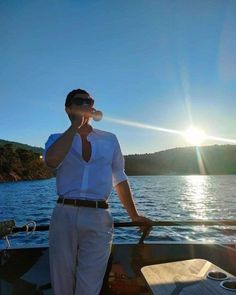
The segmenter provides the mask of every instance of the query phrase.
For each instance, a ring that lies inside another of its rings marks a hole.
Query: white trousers
[[[108,209],[82,207],[78,207],[67,205],[57,204],[53,212],[50,224],[49,239],[49,253],[51,281],[54,295],[98,295],[102,285],[111,248],[113,233],[113,219]]]

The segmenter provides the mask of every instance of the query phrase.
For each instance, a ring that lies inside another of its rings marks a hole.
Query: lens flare
[[[121,119],[117,119],[108,117],[104,117],[105,120],[115,123],[128,126],[135,127],[139,128],[148,129],[165,132],[178,134],[182,135],[184,133],[181,131],[170,129],[164,128],[151,125],[145,124],[142,123],[129,121]]]
[[[104,117],[104,120],[114,123],[133,127],[147,129],[153,130],[157,131],[170,133],[182,136],[194,145],[199,145],[204,142],[202,141],[209,140],[224,142],[229,143],[236,144],[236,139],[227,138],[214,136],[212,135],[206,135],[204,131],[198,128],[194,127],[190,127],[187,131],[183,131],[155,126],[142,123],[138,122],[134,122],[126,120],[107,117]]]
[[[198,128],[192,126],[186,131],[184,136],[186,140],[190,143],[194,145],[201,145],[207,137],[204,131]]]

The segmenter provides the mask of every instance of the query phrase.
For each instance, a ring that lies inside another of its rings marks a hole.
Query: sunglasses
[[[69,106],[73,104],[77,105],[78,106],[86,105],[93,106],[94,104],[94,100],[91,98],[82,98],[76,97],[78,98],[73,98],[70,104],[69,105]]]

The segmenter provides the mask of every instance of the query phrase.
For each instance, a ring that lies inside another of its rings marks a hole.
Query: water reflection
[[[212,209],[212,203],[211,180],[209,176],[201,175],[193,175],[184,177],[183,194],[183,199],[182,201],[183,209],[188,213],[186,214],[194,220],[198,219],[205,220],[212,219],[210,214]],[[188,235],[185,236],[186,239],[192,241],[197,239],[202,242],[213,243],[215,238],[211,234],[211,230],[209,227],[202,225],[204,226],[195,226],[189,229]]]
[[[236,220],[236,175],[217,176],[201,175],[197,176],[130,176],[129,178],[134,194],[139,212],[144,215],[154,220],[173,220],[177,221],[202,219],[209,220],[225,219]],[[2,183],[0,186],[0,220],[14,219],[17,225],[21,226],[29,220],[34,220],[40,225],[49,223],[52,210],[55,204],[56,197],[55,190],[55,178],[49,180],[29,181],[14,183]],[[235,242],[236,232],[236,227],[198,226],[184,227],[154,227],[147,241],[193,241],[227,243]],[[48,240],[48,233],[44,232],[36,232],[32,235],[26,237],[25,234],[18,234],[11,237],[12,246],[39,245],[46,245]],[[130,221],[128,214],[120,202],[114,190],[109,201],[114,220],[117,222],[126,221]],[[132,229],[127,228],[121,229],[116,228],[115,233],[114,241],[118,243],[123,242],[132,242],[137,243],[140,237],[137,227]],[[0,248],[3,246],[0,239]]]
[[[209,190],[208,192],[209,184],[209,180],[207,176],[197,175],[192,175],[190,176],[185,176],[185,186],[184,199],[183,206],[184,210],[185,210],[189,211],[190,215],[194,219],[203,219],[207,220],[208,219],[207,212],[209,208],[208,209],[208,204]]]

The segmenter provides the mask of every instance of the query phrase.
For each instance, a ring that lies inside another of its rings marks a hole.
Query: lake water
[[[141,176],[129,177],[130,184],[135,197],[137,207],[140,213],[154,220],[190,220],[201,219],[206,220],[223,219],[236,220],[236,176],[232,175],[226,176]],[[4,183],[0,184],[0,221],[12,219],[16,221],[17,226],[21,226],[30,220],[34,220],[40,225],[49,223],[51,214],[57,198],[55,188],[55,178],[47,180],[31,181],[26,181],[11,183]],[[146,241],[182,241],[221,242],[231,242],[236,240],[236,227],[220,227],[216,226],[212,227],[200,226],[185,227],[154,227]],[[36,232],[31,235],[23,233],[17,234],[10,237],[11,244],[15,247],[48,245],[48,232]],[[114,242],[138,242],[140,235],[137,228],[121,228],[115,230]],[[111,211],[115,221],[129,221],[129,218],[122,206],[113,190],[109,200]],[[0,240],[0,247],[4,246],[4,242]]]

